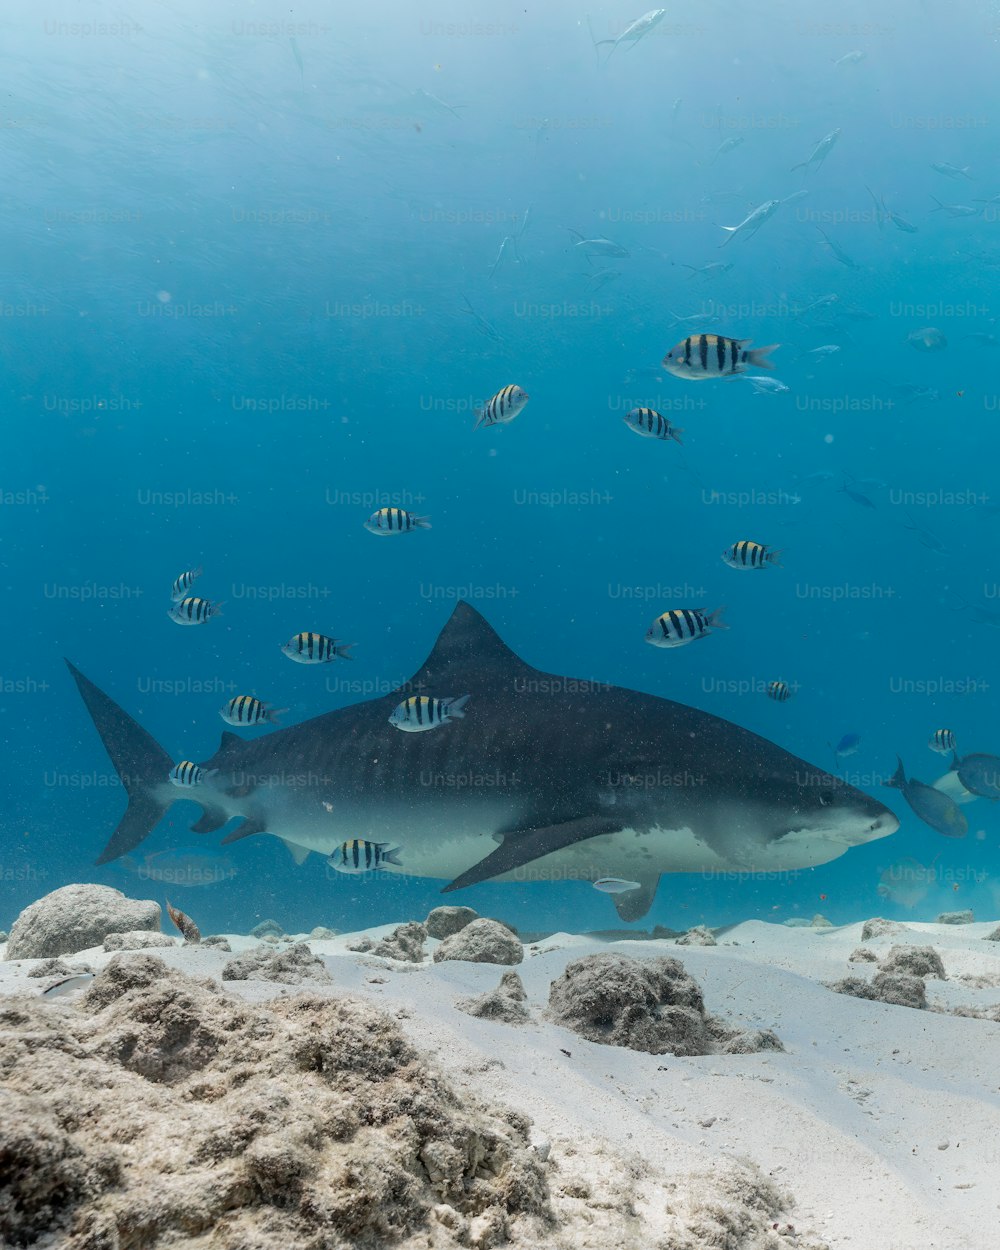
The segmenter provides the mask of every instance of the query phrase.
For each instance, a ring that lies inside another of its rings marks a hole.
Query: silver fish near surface
[[[741,222],[735,226],[722,226],[729,236],[719,247],[727,246],[737,236],[753,237],[765,222],[770,219],[782,204],[782,200],[770,200],[763,203],[756,208]]]
[[[454,719],[462,719],[465,715],[464,709],[469,700],[469,695],[447,698],[437,698],[424,695],[409,696],[395,708],[389,718],[389,723],[399,730],[410,733],[431,730],[450,723]]]
[[[74,667],[69,669],[122,780],[129,804],[99,858],[107,864],[139,846],[177,801],[196,802],[204,811],[194,828],[200,836],[221,831],[230,819],[242,822],[224,841],[265,834],[283,840],[298,856],[329,855],[348,839],[386,842],[405,826],[405,873],[440,880],[449,893],[488,881],[587,881],[612,876],[638,881],[640,888],[611,898],[623,921],[639,920],[652,906],[660,873],[719,871],[784,871],[827,863],[854,847],[894,833],[899,822],[883,803],[763,738],[721,718],[667,699],[595,681],[578,681],[537,670],[510,649],[471,604],[460,601],[423,664],[401,688],[469,691],[475,713],[437,733],[400,734],[387,720],[402,696],[397,690],[250,740],[226,732],[217,752],[198,766],[219,771],[211,786],[181,792],[166,781],[171,758],[137,722]],[[679,778],[698,778],[698,783],[624,786],[608,805],[608,776],[657,774],[666,759]],[[303,773],[317,779],[314,785],[296,784]]]
[[[683,429],[671,425],[667,418],[652,408],[635,408],[626,413],[623,420],[627,427],[640,436],[658,439],[662,441],[672,440],[682,444],[681,436]]]
[[[577,241],[573,246],[582,250],[586,256],[596,255],[620,258],[630,257],[630,252],[624,247],[604,237],[586,238],[577,231],[567,228]]]
[[[674,376],[690,381],[697,381],[730,376],[745,372],[751,367],[773,369],[773,365],[768,358],[768,353],[777,349],[781,344],[772,344],[751,350],[751,339],[737,339],[704,333],[686,337],[666,354],[661,364]]]
[[[617,38],[594,41],[595,49],[610,42],[612,46],[604,63],[607,64],[614,52],[623,43],[635,44],[643,38],[660,22],[667,12],[666,8],[659,8],[650,11],[631,22]]]
[[[179,602],[186,597],[193,584],[203,573],[203,568],[199,566],[195,569],[189,570],[178,576],[174,581],[172,587],[171,597],[174,602]]]
[[[783,394],[790,393],[790,388],[778,379],[744,373],[740,375],[751,385],[754,394]]]
[[[838,127],[818,141],[813,151],[805,161],[791,167],[791,172],[803,168],[820,167],[838,141],[842,131]]]
[[[511,384],[505,386],[487,401],[477,412],[477,419],[474,429],[485,428],[500,424],[506,424],[512,421],[522,412],[530,397],[519,385]]]
[[[895,775],[883,784],[901,791],[904,799],[919,819],[946,837],[961,838],[968,833],[968,823],[965,815],[951,797],[935,787],[914,779],[907,780],[902,760],[898,758],[898,766]]]
[[[956,180],[962,178],[972,181],[974,180],[969,172],[969,166],[962,167],[958,167],[951,163],[947,162],[942,162],[938,163],[932,163],[931,168],[938,173]]]
[[[174,603],[168,611],[168,615],[175,623],[185,626],[202,625],[212,618],[221,615],[222,603],[214,603],[199,597],[186,597]]]

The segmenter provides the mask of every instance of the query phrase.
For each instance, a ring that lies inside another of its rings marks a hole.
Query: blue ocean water
[[[69,657],[177,758],[208,759],[218,746],[222,703],[253,691],[300,720],[386,692],[418,670],[458,600],[469,600],[532,666],[663,695],[729,719],[826,768],[842,735],[860,733],[861,748],[836,770],[901,816],[900,831],[823,867],[772,877],[665,876],[645,926],[908,913],[876,892],[881,873],[905,856],[936,869],[918,915],[964,907],[995,915],[999,820],[986,798],[969,805],[966,839],[942,839],[882,785],[901,755],[909,774],[932,783],[949,765],[926,747],[935,728],[952,727],[963,750],[998,752],[996,644],[1000,613],[996,420],[998,217],[993,77],[1000,16],[994,4],[780,4],[671,11],[636,44],[605,45],[641,14],[623,7],[388,4],[358,12],[324,6],[61,3],[2,18],[5,279],[0,295],[7,437],[0,478],[6,635],[2,679],[6,797],[0,829],[0,927],[40,894],[76,880],[150,891],[121,865],[93,866],[126,801],[61,658]],[[425,915],[443,883],[398,876],[358,880],[332,873],[317,855],[297,868],[276,839],[258,836],[225,849],[233,873],[175,898],[207,930],[245,930],[270,915],[292,932],[323,923],[343,930]],[[609,901],[584,884],[485,885],[448,897],[532,930],[620,927]],[[785,394],[757,394],[746,380],[684,383],[658,366],[700,313],[698,328],[769,344]],[[672,652],[643,644],[649,621],[677,600],[709,610],[725,604],[730,631]],[[355,662],[313,669],[290,665],[277,646],[304,628],[358,642]],[[172,579],[202,564],[198,592],[225,603],[221,619],[183,630],[166,617]],[[189,833],[197,809],[178,804],[137,853],[219,849],[220,836]],[[431,515],[432,531],[378,542],[362,524],[384,502]],[[532,396],[515,423],[473,433],[473,408],[512,381]],[[743,537],[785,550],[784,569],[738,575],[718,557]],[[621,419],[635,405],[655,407],[684,429],[684,446],[635,438]],[[785,201],[752,238],[723,232],[770,199]],[[587,256],[570,231],[615,242],[627,257]],[[823,163],[793,171],[837,127],[841,135]],[[933,325],[948,345],[920,351],[907,336]],[[787,704],[768,700],[762,685],[779,677],[796,687]],[[721,277],[685,269],[731,262]]]

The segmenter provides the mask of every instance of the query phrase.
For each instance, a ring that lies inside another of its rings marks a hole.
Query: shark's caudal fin
[[[128,807],[97,862],[98,866],[113,860],[136,848],[150,833],[170,806],[154,796],[155,788],[166,781],[173,762],[169,756],[142,727],[67,660],[67,664],[128,796]]]

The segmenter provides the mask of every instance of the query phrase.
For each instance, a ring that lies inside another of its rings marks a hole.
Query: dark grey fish
[[[952,767],[965,789],[974,794],[995,800],[1000,798],[1000,757],[987,754],[970,754],[960,759],[956,753],[952,762]]]
[[[968,833],[968,823],[964,814],[952,798],[935,788],[915,779],[906,780],[904,765],[897,756],[898,768],[892,779],[882,784],[900,790],[906,802],[920,820],[946,837],[960,838]]]

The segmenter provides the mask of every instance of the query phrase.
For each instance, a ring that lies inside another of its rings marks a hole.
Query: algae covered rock
[[[434,962],[452,960],[509,965],[521,964],[524,958],[524,947],[509,927],[500,922],[489,919],[476,919],[448,937],[434,950]]]
[[[456,1001],[456,1008],[474,1017],[494,1020],[510,1024],[520,1024],[528,1022],[532,1017],[526,1005],[527,995],[520,977],[515,971],[509,971],[504,973],[497,988],[480,996],[463,998]]]
[[[329,983],[332,979],[321,959],[314,955],[305,943],[297,943],[278,951],[266,946],[260,946],[244,952],[225,964],[222,974],[222,980],[265,980],[295,985],[305,980],[315,980]]]
[[[473,921],[479,918],[477,913],[472,909],[462,906],[442,906],[433,909],[428,915],[425,922],[426,931],[429,937],[442,940],[460,931]]]
[[[427,935],[424,925],[416,922],[409,922],[397,927],[394,931],[371,948],[371,953],[383,957],[407,962],[422,963],[424,956],[423,946]]]
[[[862,927],[861,942],[868,941],[880,937],[905,932],[905,926],[895,922],[879,917],[867,920]]]
[[[61,887],[31,904],[19,915],[11,930],[6,949],[6,959],[43,958],[69,954],[101,945],[108,934],[144,930],[160,930],[161,909],[154,900],[132,900],[118,890],[107,886],[75,884]]]
[[[779,1040],[769,1031],[732,1030],[706,1013],[700,988],[676,958],[637,959],[611,953],[585,956],[568,964],[562,976],[551,983],[548,1014],[551,1019],[593,1042],[624,1047],[653,1054],[702,1055],[725,1052],[730,1045],[737,1054],[763,1049],[782,1049]]]
[[[932,946],[893,946],[881,963],[883,972],[902,972],[918,977],[934,977],[942,980],[946,979],[945,970],[939,953]]]
[[[972,910],[962,910],[960,911],[942,913],[938,915],[936,923],[950,925],[964,925],[974,923],[974,914]]]
[[[713,933],[706,926],[695,926],[676,939],[676,945],[707,946],[716,946],[717,942]]]
[[[924,1009],[927,1005],[924,979],[903,972],[879,971],[870,982],[858,977],[849,977],[828,985],[835,992],[869,1000],[916,1009]]]

